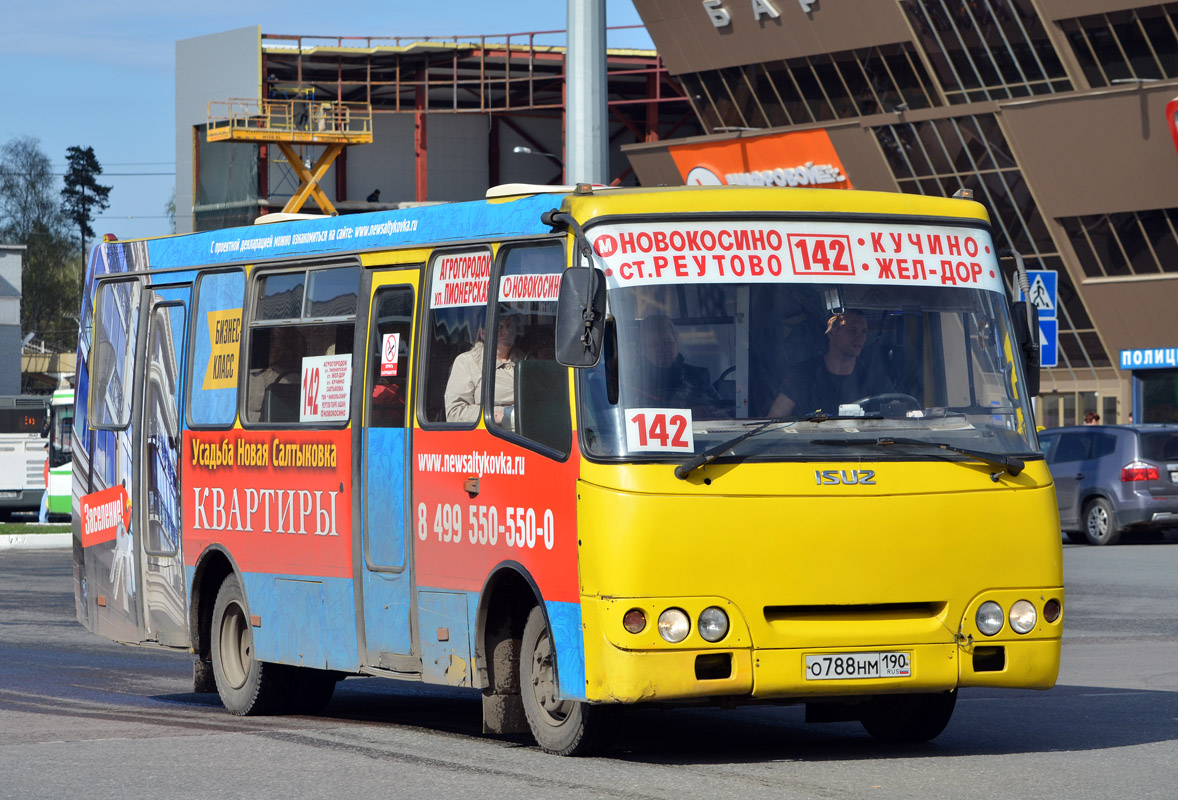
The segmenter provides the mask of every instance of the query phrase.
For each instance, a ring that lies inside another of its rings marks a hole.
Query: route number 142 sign
[[[331,422],[340,422],[348,420],[350,401],[351,369],[351,354],[310,357],[303,358],[300,412],[300,422],[316,421]]]

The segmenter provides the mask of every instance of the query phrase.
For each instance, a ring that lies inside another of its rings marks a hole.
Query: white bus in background
[[[35,395],[18,395],[14,396],[0,396],[0,519],[8,519],[14,511],[38,511],[46,486],[47,442],[42,436],[48,412],[49,397]]]

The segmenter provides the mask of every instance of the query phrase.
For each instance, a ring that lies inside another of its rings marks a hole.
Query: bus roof
[[[138,240],[105,242],[96,246],[102,256],[90,265],[100,273],[198,267],[250,263],[285,257],[329,255],[348,251],[430,246],[469,241],[543,235],[553,230],[540,219],[543,212],[563,207],[583,221],[602,215],[651,214],[697,214],[701,212],[908,216],[989,222],[984,207],[970,200],[882,192],[764,187],[666,187],[622,189],[584,185],[551,187],[512,185],[501,192],[492,189],[487,199],[340,216],[284,220],[261,226],[249,226]]]

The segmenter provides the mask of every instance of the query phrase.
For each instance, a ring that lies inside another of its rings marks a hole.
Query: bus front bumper
[[[650,628],[632,637],[605,633],[616,626],[596,627],[590,620],[604,622],[634,603],[614,600],[599,600],[601,615],[586,614],[585,664],[586,696],[590,702],[618,703],[669,702],[795,701],[883,694],[943,692],[963,687],[1046,689],[1053,686],[1058,675],[1061,645],[1058,629],[1042,626],[1029,636],[1019,636],[1006,629],[997,637],[982,637],[974,632],[954,637],[943,628],[937,640],[906,643],[904,637],[885,637],[882,625],[875,631],[878,644],[866,645],[843,641],[834,646],[814,640],[809,646],[758,647],[752,634],[734,612],[732,629],[724,639],[709,647],[697,637],[677,645],[665,642]],[[678,598],[676,603],[697,618],[696,606],[723,604],[719,598]]]

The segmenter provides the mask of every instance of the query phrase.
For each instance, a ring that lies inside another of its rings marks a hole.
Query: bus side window
[[[361,267],[343,267],[267,273],[259,277],[256,299],[250,321],[246,391],[245,420],[250,423],[276,424],[321,423],[328,418],[305,415],[301,395],[304,366],[308,360],[323,356],[350,355],[352,351]],[[346,423],[345,418],[329,420],[335,423]]]
[[[571,424],[568,388],[569,372],[555,360],[555,327],[557,291],[565,263],[564,243],[520,245],[503,250],[494,323],[497,333],[496,352],[489,372],[496,380],[485,387],[485,400],[495,411],[486,415],[486,426],[522,438],[566,456],[571,449]]]
[[[368,395],[369,401],[368,426],[373,427],[405,427],[408,392],[409,349],[412,341],[413,289],[399,286],[378,291],[374,300],[373,337],[370,347],[372,353]]]
[[[132,404],[132,385],[138,338],[137,334],[141,287],[139,281],[125,281],[106,282],[99,287],[95,303],[96,313],[96,334],[90,367],[93,378],[90,389],[91,417],[95,428],[122,429],[130,423]]]
[[[418,394],[418,414],[422,422],[470,427],[477,425],[482,409],[481,381],[484,359],[484,338],[495,338],[484,331],[487,309],[486,302],[491,255],[486,248],[470,251],[450,251],[436,254],[429,268],[428,311],[424,333],[425,353]]]
[[[239,270],[201,274],[195,292],[194,330],[191,372],[188,389],[188,417],[193,426],[232,427],[236,417],[242,326],[242,312],[245,284],[244,272]]]

